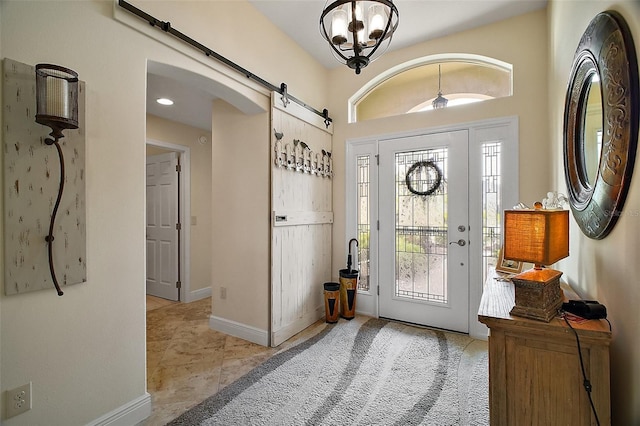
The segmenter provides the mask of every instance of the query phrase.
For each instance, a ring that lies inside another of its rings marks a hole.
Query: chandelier
[[[387,49],[398,24],[398,10],[391,0],[375,0],[363,1],[337,0],[329,4],[328,0],[320,18],[320,32],[331,47],[332,52],[338,61],[355,70],[355,74],[360,74],[361,70],[378,57]]]
[[[441,87],[441,66],[439,63],[438,67],[439,71],[438,75],[439,75],[438,93],[437,97],[433,100],[432,105],[433,105],[433,109],[441,109],[446,107],[448,103],[448,99],[442,96]]]

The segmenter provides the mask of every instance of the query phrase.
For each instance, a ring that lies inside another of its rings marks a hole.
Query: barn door
[[[323,283],[331,280],[331,241],[333,217],[332,206],[332,164],[331,151],[332,147],[331,126],[327,129],[322,118],[294,103],[290,103],[285,107],[280,94],[274,93],[272,97],[272,133],[271,140],[272,200],[272,236],[271,323],[271,345],[276,346],[320,319],[324,314]]]

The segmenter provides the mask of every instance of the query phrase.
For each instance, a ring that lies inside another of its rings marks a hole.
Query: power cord
[[[561,316],[569,327],[573,332],[576,339],[579,357],[581,370],[583,378],[583,385],[587,393],[588,397],[597,425],[600,426],[600,422],[593,402],[591,394],[592,386],[589,380],[587,379],[585,371],[580,342],[579,337],[576,330],[572,327],[566,316],[563,311]],[[604,318],[609,324],[610,332],[612,328],[611,324],[608,319]]]

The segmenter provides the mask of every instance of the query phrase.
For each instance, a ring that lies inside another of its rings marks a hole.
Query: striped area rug
[[[475,341],[464,335],[414,327],[384,320],[356,317],[353,321],[340,320],[336,325],[328,325],[316,335],[293,347],[277,354],[244,376],[174,420],[168,425],[440,425],[488,425],[488,378],[486,353],[464,360],[465,349]]]

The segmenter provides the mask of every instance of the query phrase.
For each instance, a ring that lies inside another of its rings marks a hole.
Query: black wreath
[[[434,161],[419,161],[412,165],[407,172],[405,179],[406,185],[409,191],[414,194],[419,195],[427,196],[432,194],[440,187],[442,180],[442,173]],[[432,168],[435,172],[435,179],[431,181],[430,185],[426,191],[419,191],[413,188],[411,181],[411,175],[419,168]]]

